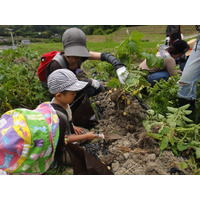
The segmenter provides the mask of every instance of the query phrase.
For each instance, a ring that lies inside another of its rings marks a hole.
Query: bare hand
[[[79,127],[73,126],[75,134],[78,135],[83,134],[83,129]]]

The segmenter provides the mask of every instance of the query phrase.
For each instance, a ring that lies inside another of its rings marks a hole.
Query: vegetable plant
[[[11,49],[5,50],[0,54],[0,113],[1,115],[7,111],[16,108],[21,107],[25,108],[34,109],[38,105],[43,102],[49,100],[48,91],[43,88],[37,76],[37,68],[39,65],[39,61],[37,52],[36,52],[24,47],[19,48],[15,50]]]
[[[161,152],[166,149],[171,149],[176,156],[183,156],[189,158],[189,162],[182,165],[192,168],[195,174],[200,174],[199,165],[200,167],[200,133],[199,135],[200,129],[200,124],[194,124],[192,120],[188,118],[192,111],[188,110],[190,104],[188,104],[178,108],[171,107],[167,107],[168,111],[165,116],[157,113],[151,109],[147,111],[148,114],[146,120],[143,121],[143,124],[146,129],[148,135],[153,138],[159,142]]]

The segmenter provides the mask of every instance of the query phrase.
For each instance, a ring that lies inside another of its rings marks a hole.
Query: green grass
[[[87,48],[92,51],[101,52],[115,52],[115,48],[121,43],[119,42],[109,41],[105,42],[107,41],[103,42],[87,42]]]
[[[29,46],[31,50],[39,51],[37,52],[41,55],[43,55],[45,53],[53,51],[53,50],[60,51],[63,49],[62,44],[63,43],[31,43]]]
[[[105,41],[103,42],[87,42],[87,48],[92,51],[101,52],[111,52],[115,51],[115,47],[117,47],[120,43],[121,42]],[[39,51],[37,52],[41,55],[47,52],[53,51],[54,50],[58,51],[62,51],[63,49],[62,43],[33,43],[29,46],[32,50]]]
[[[118,46],[127,36],[126,32],[128,28],[130,34],[133,31],[137,31],[143,33],[144,33],[143,41],[142,43],[142,47],[143,47],[145,51],[146,49],[151,50],[156,50],[157,46],[157,44],[164,44],[164,42],[166,35],[165,36],[166,25],[141,25],[143,26],[129,27],[123,27],[117,31],[111,34],[107,35],[88,35],[86,36],[87,40],[87,48],[92,51],[101,52],[106,52],[115,53],[117,45]],[[54,51],[52,50],[62,51],[63,49],[62,43],[58,43],[32,43],[30,46],[31,49],[36,50],[38,51],[40,55],[41,55],[47,52]],[[197,34],[197,30],[196,32],[194,25],[182,25],[181,27],[182,33],[186,36],[194,34]]]

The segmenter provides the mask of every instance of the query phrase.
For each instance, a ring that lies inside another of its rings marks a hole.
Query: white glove
[[[97,89],[100,87],[100,82],[94,79],[92,79],[92,86]]]
[[[121,84],[125,84],[125,82],[124,82],[126,79],[129,73],[126,69],[126,67],[124,66],[120,68],[119,68],[116,70],[119,80]]]
[[[168,46],[169,46],[170,42],[170,37],[168,37],[170,36],[166,37],[165,41],[165,45]]]

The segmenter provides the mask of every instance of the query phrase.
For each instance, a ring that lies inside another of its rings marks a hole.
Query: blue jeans
[[[146,77],[147,81],[151,84],[151,86],[155,85],[156,81],[158,81],[158,83],[161,79],[165,79],[163,80],[167,81],[169,77],[169,73],[166,71],[160,71],[158,72],[157,72],[147,75],[147,79]]]
[[[195,50],[196,46],[196,42],[187,61],[185,66],[181,77],[179,81],[178,80],[179,89],[178,94],[179,98],[183,98],[189,100],[195,100],[196,98],[196,84],[197,82],[200,78],[200,41],[197,46],[196,52]]]
[[[180,66],[180,70],[183,71],[186,64],[186,60],[185,62],[182,62],[178,65]]]

